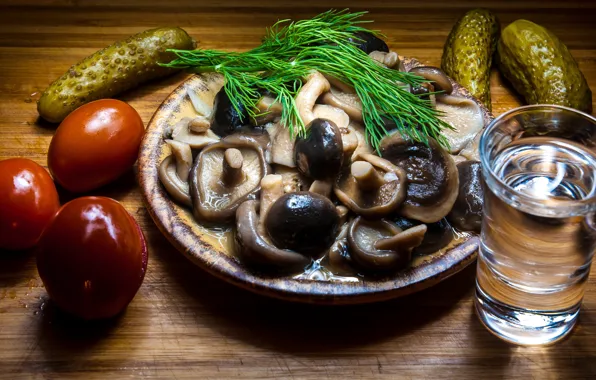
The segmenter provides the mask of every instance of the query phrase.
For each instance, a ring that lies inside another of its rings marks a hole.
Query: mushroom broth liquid
[[[510,321],[539,329],[543,326],[563,325],[577,316],[589,274],[591,261],[596,245],[596,235],[594,214],[569,217],[546,216],[539,207],[529,207],[521,201],[504,199],[485,186],[484,215],[482,230],[482,242],[478,259],[477,296],[482,308],[492,308],[492,312],[507,315]],[[596,167],[593,154],[582,147],[571,147],[563,140],[547,137],[519,139],[511,143],[491,161],[491,165],[498,178],[509,187],[542,202],[586,199],[594,195],[596,183]]]

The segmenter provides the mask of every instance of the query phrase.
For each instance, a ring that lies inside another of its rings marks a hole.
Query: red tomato
[[[60,206],[58,195],[51,177],[43,167],[28,159],[22,158],[14,158],[0,161],[0,248],[15,250],[30,248],[36,244],[43,230]]]
[[[144,127],[141,119],[136,110],[126,103],[112,99],[104,99],[91,102],[78,108],[66,117],[57,129],[49,147],[48,158],[48,164],[50,171],[58,183],[71,192],[85,192],[103,186],[119,177],[132,167],[137,158],[139,148],[144,131]]]
[[[147,248],[143,234],[137,223],[121,204],[111,198],[101,197],[81,197],[67,203],[59,210],[42,235],[37,254],[37,265],[40,276],[51,299],[62,309],[84,319],[95,319],[111,317],[123,311],[134,297],[141,285],[146,271],[148,256]]]

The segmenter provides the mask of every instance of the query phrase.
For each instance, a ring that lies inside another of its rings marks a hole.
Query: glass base
[[[568,310],[553,312],[538,312],[521,309],[505,305],[493,299],[481,290],[477,283],[476,288],[475,307],[478,317],[488,330],[503,340],[520,345],[544,345],[553,343],[563,338],[570,333],[576,323],[580,308],[580,304]]]

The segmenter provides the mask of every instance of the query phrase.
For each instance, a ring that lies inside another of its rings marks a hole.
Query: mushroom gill
[[[192,163],[192,153],[189,145],[177,141],[169,140],[165,141],[170,147],[172,154],[165,159],[160,165],[159,170],[159,177],[161,182],[168,193],[174,200],[184,205],[188,206],[192,205],[189,189],[188,179]]]
[[[343,204],[357,214],[369,218],[379,218],[389,214],[397,209],[405,198],[406,172],[383,158],[370,154],[363,154],[356,157],[355,161],[340,174],[334,186],[334,193]]]
[[[484,126],[484,119],[482,111],[479,105],[473,100],[463,97],[447,95],[436,95],[436,109],[441,112],[439,118],[453,127],[453,129],[443,129],[442,134],[447,140],[450,146],[450,152],[455,154],[461,151],[467,144],[471,142]]]
[[[402,169],[407,173],[407,187],[405,200],[399,211],[401,215],[427,223],[437,222],[448,214],[456,200],[458,193],[459,180],[456,166],[451,156],[433,138],[426,144],[403,139],[397,132],[381,140],[380,149],[383,157]]]
[[[268,174],[270,169],[265,161],[263,149],[256,140],[247,135],[234,134],[227,137],[218,142],[203,149],[197,158],[191,171],[190,189],[193,205],[193,211],[196,218],[203,221],[213,223],[219,223],[231,220],[240,204],[247,199],[254,198],[259,191],[261,178]]]

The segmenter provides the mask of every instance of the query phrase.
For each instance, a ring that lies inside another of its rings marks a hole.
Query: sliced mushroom
[[[411,260],[412,249],[420,245],[426,232],[426,225],[420,225],[403,231],[394,224],[385,220],[371,221],[358,217],[351,224],[348,231],[348,242],[350,255],[354,263],[365,271],[384,272],[392,270],[398,270],[407,267]]]
[[[256,112],[258,115],[255,119],[251,119],[251,123],[256,126],[264,125],[264,124],[275,121],[277,119],[281,116],[283,108],[281,103],[277,102],[276,99],[268,95],[262,96],[257,104],[257,108]]]
[[[405,198],[406,174],[403,170],[380,157],[369,154],[362,154],[347,168],[341,174],[334,185],[334,192],[340,201],[355,213],[370,218],[379,218],[389,214],[397,209]]]
[[[333,121],[316,118],[307,127],[308,132],[305,137],[297,137],[294,149],[295,155],[295,162],[300,172],[309,177],[322,180],[336,177],[342,167],[344,157],[342,140],[340,131],[338,127]]]
[[[330,90],[330,85],[326,78],[320,73],[314,70],[308,77],[306,81],[297,94],[295,99],[295,103],[301,118],[305,126],[317,117],[313,114],[313,111],[315,104],[320,95]]]
[[[218,136],[210,130],[208,130],[204,133],[195,133],[190,130],[190,124],[193,119],[186,117],[176,123],[172,130],[171,135],[173,140],[188,144],[193,149],[201,149],[208,145],[216,142],[220,140],[219,136]]]
[[[484,126],[484,120],[482,111],[479,105],[474,101],[470,99],[462,97],[447,95],[436,95],[437,100],[436,109],[442,113],[438,117],[453,127],[453,130],[448,129],[444,129],[442,133],[449,143],[451,153],[458,153],[481,131]]]
[[[428,80],[433,82],[434,89],[437,91],[442,91],[446,94],[451,94],[453,90],[453,87],[450,79],[440,68],[431,66],[418,66],[418,67],[411,68],[409,72],[423,77]]]
[[[279,198],[270,208],[265,221],[265,226],[270,238],[274,243],[276,247],[287,249],[313,257],[322,254],[334,243],[339,227],[339,216],[332,202],[327,198],[311,192],[299,192],[286,194]]]
[[[451,211],[448,216],[449,221],[457,228],[464,231],[471,231],[480,232],[482,223],[483,207],[484,195],[482,183],[482,170],[480,162],[476,161],[467,161],[457,165],[459,176],[459,192],[455,203]]]
[[[303,270],[311,261],[311,259],[299,253],[286,249],[280,249],[271,244],[259,230],[259,217],[257,214],[257,206],[258,202],[255,200],[247,200],[238,207],[236,213],[236,232],[235,239],[237,250],[241,256],[245,258],[251,263],[259,265],[259,269],[267,269],[271,268],[276,270],[289,272]]]
[[[392,68],[399,67],[400,61],[398,54],[396,52],[392,52],[372,51],[369,55],[373,60],[382,65],[388,68]]]
[[[294,150],[295,138],[291,136],[289,129],[284,126],[280,123],[271,123],[266,125],[266,129],[269,134],[271,140],[270,155],[270,163],[277,164],[292,168],[297,167],[294,158]]]
[[[459,182],[457,169],[451,156],[433,139],[429,139],[428,145],[403,139],[397,132],[381,140],[380,150],[383,157],[407,172],[407,193],[406,198],[400,210],[401,215],[427,223],[437,222],[448,214],[457,198]]]
[[[239,205],[247,199],[254,198],[260,189],[260,181],[270,170],[265,160],[263,149],[256,140],[246,135],[235,134],[227,137],[218,142],[203,149],[197,158],[191,172],[190,192],[192,198],[194,215],[199,220],[212,223],[221,223],[232,219]]]
[[[174,155],[170,155],[160,164],[159,171],[159,177],[161,182],[168,193],[174,200],[186,206],[191,207],[192,203],[190,195],[188,182],[184,182],[177,176],[176,160]]]
[[[341,109],[348,115],[351,120],[361,122],[363,121],[362,108],[362,104],[358,96],[354,93],[342,92],[332,87],[329,91],[322,95],[321,99],[322,103]]]
[[[426,224],[427,230],[421,244],[413,250],[413,255],[426,255],[435,253],[449,244],[453,239],[455,237],[453,229],[447,220],[444,218],[437,222]],[[421,224],[421,222],[416,220],[410,219],[403,217],[398,217],[393,220],[396,225],[403,230],[406,230]]]

